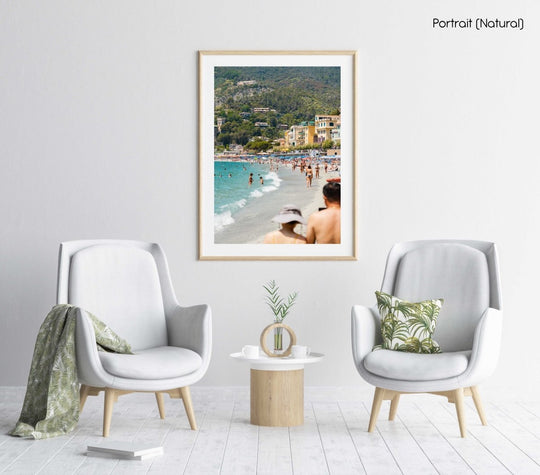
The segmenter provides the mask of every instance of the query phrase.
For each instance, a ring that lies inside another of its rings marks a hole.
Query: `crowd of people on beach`
[[[313,178],[320,178],[321,168],[324,169],[325,174],[332,172],[339,172],[340,168],[340,163],[338,159],[334,159],[329,162],[327,161],[315,161],[307,158],[303,158],[298,160],[294,160],[291,165],[292,171],[299,170],[301,174],[305,174],[306,178],[306,187],[309,188],[312,186]]]
[[[341,188],[339,175],[340,169],[340,157],[325,158],[319,157],[302,157],[291,159],[273,157],[269,159],[252,160],[244,162],[243,171],[248,172],[247,185],[251,189],[255,184],[255,180],[264,186],[264,177],[260,173],[256,176],[245,167],[252,163],[270,166],[269,171],[277,173],[280,167],[286,167],[305,176],[306,188],[312,188],[313,180],[326,179],[327,182],[322,189],[322,197],[324,201],[324,207],[313,213],[306,219],[298,206],[291,204],[283,206],[278,214],[271,220],[280,226],[278,230],[267,233],[264,238],[263,244],[339,244],[341,240]],[[307,225],[305,235],[297,231],[297,225]],[[223,178],[223,173],[215,173],[215,177]],[[233,175],[227,171],[226,174],[230,179]]]

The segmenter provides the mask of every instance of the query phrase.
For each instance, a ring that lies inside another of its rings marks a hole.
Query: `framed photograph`
[[[199,51],[199,259],[204,260],[231,260],[356,259],[356,204],[355,181],[357,100],[356,95],[356,81],[357,53],[352,51]]]

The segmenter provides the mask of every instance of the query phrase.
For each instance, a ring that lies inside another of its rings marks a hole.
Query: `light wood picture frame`
[[[357,51],[199,51],[199,259],[204,260],[353,260],[357,258],[356,215],[357,97]]]

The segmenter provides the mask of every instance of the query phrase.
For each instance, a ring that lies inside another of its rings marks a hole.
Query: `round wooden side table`
[[[312,353],[308,356],[303,358],[282,357],[282,358],[269,357],[262,352],[258,358],[247,358],[241,353],[234,353],[229,356],[237,360],[248,362],[251,368],[250,383],[250,420],[251,424],[263,426],[284,427],[298,426],[304,424],[304,365],[321,361],[325,356],[320,353]]]

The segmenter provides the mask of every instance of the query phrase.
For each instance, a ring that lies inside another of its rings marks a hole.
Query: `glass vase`
[[[278,327],[274,328],[274,354],[282,354],[283,352],[283,327]]]

